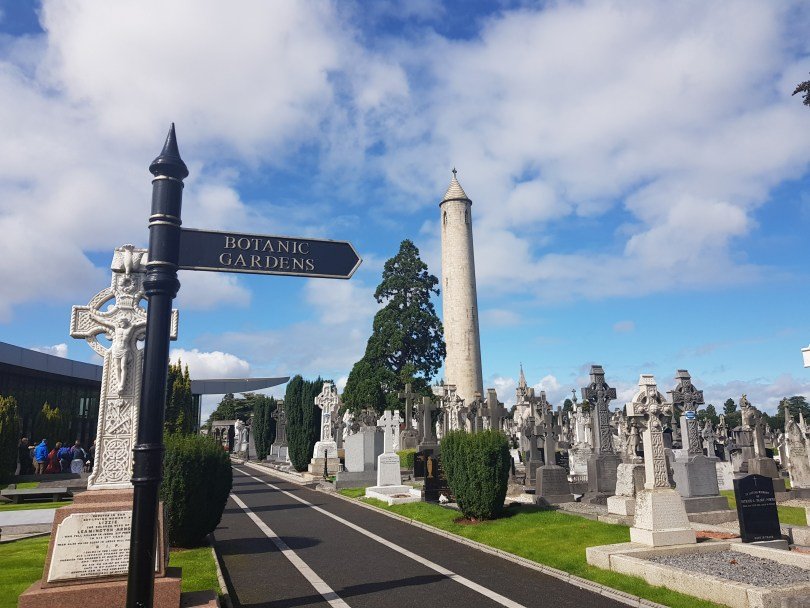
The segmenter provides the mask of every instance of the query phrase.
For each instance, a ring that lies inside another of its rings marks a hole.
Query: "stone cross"
[[[590,372],[590,385],[581,389],[583,400],[588,400],[591,404],[591,417],[593,440],[593,446],[596,453],[613,453],[612,431],[610,426],[608,406],[611,400],[617,399],[616,389],[609,387],[605,381],[605,376],[603,368],[597,365],[592,365]]]
[[[559,425],[555,424],[552,406],[547,402],[545,392],[541,390],[540,397],[541,412],[542,414],[541,419],[538,425],[539,436],[543,437],[544,453],[544,466],[556,465],[556,439],[560,431]]]
[[[457,394],[455,385],[446,385],[444,398],[445,414],[448,422],[447,426],[449,431],[458,430],[463,427],[462,416],[461,412],[464,402]]]
[[[405,400],[405,419],[406,429],[410,429],[411,427],[413,399],[419,395],[412,392],[412,387],[411,383],[405,383],[405,391],[398,393],[398,397]]]
[[[501,402],[498,401],[496,390],[493,388],[487,388],[487,408],[490,420],[490,428],[497,430],[502,430],[503,421],[506,416],[506,410]]]
[[[384,451],[387,453],[394,452],[397,438],[402,420],[398,411],[386,410],[381,418],[377,420],[377,425],[383,429],[384,435]]]
[[[699,426],[697,415],[698,406],[705,404],[702,390],[697,390],[691,382],[691,377],[687,370],[678,370],[676,377],[678,384],[670,393],[673,407],[680,407],[683,411],[680,421],[681,433],[686,439],[686,447],[689,455],[697,455],[702,454]]]
[[[426,396],[422,398],[422,406],[421,410],[422,418],[422,432],[420,438],[420,445],[435,445],[437,441],[434,424],[432,419],[435,408],[434,404],[431,398]]]
[[[539,453],[537,447],[537,427],[535,423],[536,419],[532,416],[526,417],[526,419],[523,431],[524,435],[528,440],[529,446],[529,454],[528,459],[532,462],[539,462]]]
[[[639,389],[631,402],[627,406],[627,417],[634,418],[647,425],[643,435],[643,444],[646,478],[645,489],[671,488],[664,445],[661,417],[671,415],[672,405],[666,401],[658,389],[653,375],[641,374],[639,381]]]
[[[321,410],[321,429],[320,442],[329,442],[333,441],[332,432],[332,418],[334,414],[339,409],[340,401],[336,387],[333,382],[324,382],[321,393],[315,399],[315,403]]]
[[[765,429],[766,421],[764,415],[760,414],[759,418],[754,425],[754,453],[756,458],[767,458],[768,456],[765,443]]]
[[[284,410],[284,406],[283,401],[279,401],[275,410],[271,413],[271,417],[276,420],[276,427],[275,444],[281,446],[286,446],[287,441],[286,434],[286,413]]]
[[[86,340],[92,349],[103,358],[102,382],[99,409],[99,420],[94,467],[88,481],[88,489],[126,489],[131,487],[134,442],[137,436],[138,414],[140,404],[143,358],[143,352],[136,344],[145,338],[147,313],[140,303],[144,299],[143,282],[146,272],[147,250],[125,245],[115,249],[111,265],[112,275],[111,285],[94,296],[87,306],[73,306],[71,315],[70,337]],[[171,322],[171,339],[177,338],[178,312],[174,310]],[[97,341],[100,334],[104,334],[111,342],[109,350]],[[112,300],[113,304],[105,307]]]
[[[706,419],[704,426],[701,432],[708,458],[716,458],[715,435],[710,420]]]

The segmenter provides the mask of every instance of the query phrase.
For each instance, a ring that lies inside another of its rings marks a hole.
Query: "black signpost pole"
[[[147,324],[144,352],[143,379],[136,443],[134,450],[134,470],[132,480],[134,491],[127,597],[127,608],[152,608],[153,604],[159,488],[162,477],[163,432],[172,308],[172,302],[179,289],[177,274],[179,253],[183,180],[189,172],[179,154],[173,124],[162,151],[148,168],[154,176],[151,215],[149,221],[149,254],[144,289],[148,301]]]

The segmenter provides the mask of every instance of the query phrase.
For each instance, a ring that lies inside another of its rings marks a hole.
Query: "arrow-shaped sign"
[[[190,229],[182,229],[180,237],[179,268],[185,270],[195,270],[345,279],[350,278],[362,261],[350,242],[295,237],[248,234]]]

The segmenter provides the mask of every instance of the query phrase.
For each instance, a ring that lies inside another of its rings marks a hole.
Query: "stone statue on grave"
[[[243,443],[247,443],[244,439],[245,434],[246,430],[245,423],[241,419],[237,419],[234,426],[234,452],[237,453],[244,451],[242,447]]]

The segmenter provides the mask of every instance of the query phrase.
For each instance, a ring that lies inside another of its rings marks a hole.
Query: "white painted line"
[[[292,564],[327,602],[334,608],[351,608],[348,604],[324,581],[279,537],[236,495],[232,493],[231,497],[237,504],[273,543]]]
[[[295,500],[343,524],[377,542],[439,573],[456,582],[469,588],[507,608],[526,608],[526,607],[477,583],[455,573],[448,569],[404,548],[361,527],[321,508],[297,496],[259,478],[251,475],[240,469],[233,467],[240,473],[290,497]]]

